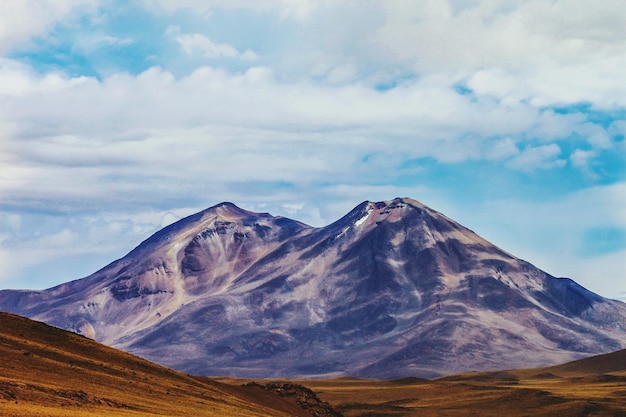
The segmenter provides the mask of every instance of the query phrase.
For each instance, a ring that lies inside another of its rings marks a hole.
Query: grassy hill
[[[123,352],[104,346],[84,337],[15,315],[0,312],[0,416],[42,416],[151,416],[311,416],[310,411],[297,404],[295,396],[280,396],[274,391],[250,387],[237,387],[221,384],[206,378],[196,378],[154,364]]]

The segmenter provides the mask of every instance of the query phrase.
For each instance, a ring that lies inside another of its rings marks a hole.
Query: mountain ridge
[[[626,347],[626,305],[591,293],[571,280],[555,278],[494,245],[448,217],[409,197],[377,202],[363,201],[340,219],[324,227],[312,227],[284,217],[248,211],[224,202],[185,218],[157,232],[124,257],[88,277],[39,292],[0,291],[0,307],[70,329],[163,364],[189,373],[251,377],[294,377],[351,376],[389,378],[408,376],[432,377],[472,370],[488,370],[511,366],[544,366]]]

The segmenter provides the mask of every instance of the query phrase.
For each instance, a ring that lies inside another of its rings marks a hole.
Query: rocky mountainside
[[[316,229],[290,219],[246,211],[226,202],[184,219],[156,233],[123,258],[88,277],[42,291],[0,291],[0,309],[32,317],[74,331],[173,368],[196,374],[250,377],[310,377],[347,375],[376,378],[412,376],[431,377],[466,371],[542,366],[626,348],[626,304],[591,293],[571,280],[555,278],[496,247],[463,226],[416,201],[407,198],[383,202],[365,202],[331,225]]]

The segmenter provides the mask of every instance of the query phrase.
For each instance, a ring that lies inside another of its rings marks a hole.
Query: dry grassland
[[[223,385],[207,379],[195,378],[151,363],[136,357],[96,343],[84,337],[17,316],[0,313],[0,416],[36,417],[151,416],[275,416],[311,415],[288,398],[282,398],[270,392],[254,391]]]
[[[392,381],[382,381],[347,378],[328,380],[310,380],[294,381],[313,389],[321,399],[329,403],[346,417],[463,416],[485,416],[504,417],[531,416],[535,417],[626,416],[626,350],[612,354],[604,355],[555,367],[497,372],[469,373],[433,380],[410,378]],[[220,381],[238,385],[243,381],[224,378]]]
[[[601,374],[590,373],[596,371],[568,372],[555,368],[550,370],[526,370],[502,372],[467,374],[431,381],[373,381],[357,383],[349,380],[329,381],[309,381],[308,386],[317,392],[320,398],[327,401],[346,416],[550,416],[626,416],[626,371]]]

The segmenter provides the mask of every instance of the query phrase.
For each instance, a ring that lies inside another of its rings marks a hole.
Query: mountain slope
[[[466,371],[549,365],[626,347],[626,305],[595,295],[568,279],[557,279],[491,244],[468,229],[413,199],[397,199],[385,202],[365,202],[331,225],[316,229],[286,218],[249,212],[226,202],[183,220],[155,234],[122,259],[84,279],[39,292],[0,291],[0,308],[30,316],[83,334],[166,365],[195,374],[258,377],[300,377],[349,375],[390,379],[408,375],[430,377]]]
[[[62,328],[70,329],[109,345],[116,345],[116,341],[124,335],[153,325],[185,304],[199,298],[218,293],[228,286],[233,274],[243,270],[286,238],[307,226],[293,220],[245,211],[229,203],[224,203],[175,223],[154,234],[123,258],[114,262],[87,278],[66,283],[44,291],[0,291],[0,309],[35,318]]]
[[[136,416],[295,416],[308,416],[312,415],[293,401],[268,392],[228,386],[206,379],[195,378],[157,365],[97,343],[81,336],[21,317],[0,312],[0,414],[26,416],[99,416],[103,415]]]

